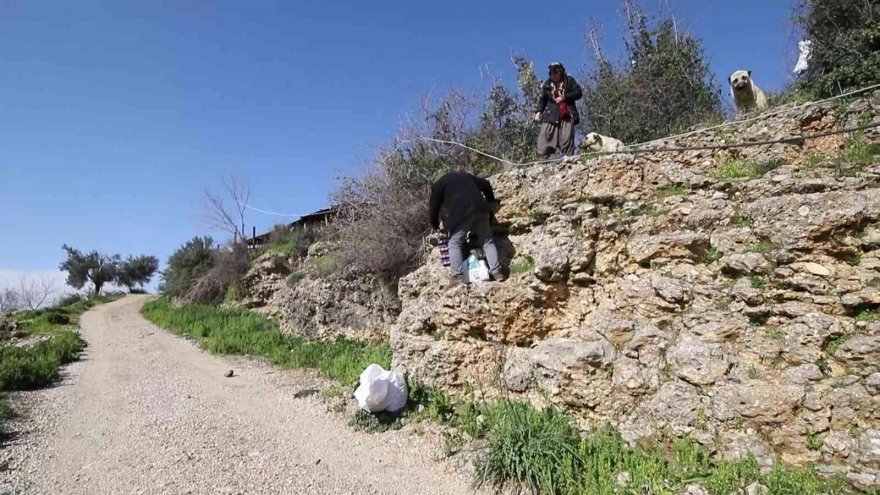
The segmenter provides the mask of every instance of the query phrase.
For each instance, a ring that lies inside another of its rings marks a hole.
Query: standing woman
[[[576,101],[582,98],[582,90],[574,78],[568,75],[562,63],[554,62],[549,65],[549,79],[544,82],[534,118],[537,121],[542,123],[538,140],[538,154],[545,159],[550,157],[554,152],[558,151],[565,156],[574,155],[575,127],[579,122],[579,115],[576,105]]]

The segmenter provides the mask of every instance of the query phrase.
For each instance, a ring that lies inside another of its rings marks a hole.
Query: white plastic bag
[[[467,260],[467,268],[468,282],[473,283],[485,282],[490,280],[490,275],[488,267],[485,261],[476,257],[475,255],[471,255]]]
[[[408,394],[406,382],[403,373],[384,370],[379,364],[371,364],[361,373],[359,385],[353,394],[358,402],[359,408],[373,413],[384,411],[395,412],[406,406]]]

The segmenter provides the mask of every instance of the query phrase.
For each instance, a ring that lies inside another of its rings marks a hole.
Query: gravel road
[[[20,434],[0,450],[0,493],[73,494],[445,494],[471,493],[466,477],[441,460],[437,434],[417,435],[410,429],[380,434],[359,433],[347,425],[347,416],[329,412],[321,397],[294,398],[296,391],[318,385],[322,379],[307,371],[280,371],[259,361],[216,357],[200,351],[193,343],[172,335],[144,320],[138,312],[148,296],[131,296],[95,308],[81,317],[82,333],[89,345],[81,361],[68,366],[62,384],[46,390],[16,394],[12,398],[25,417],[14,425]],[[235,377],[223,377],[228,369],[235,369]]]

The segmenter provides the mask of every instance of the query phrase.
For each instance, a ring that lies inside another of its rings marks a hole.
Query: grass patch
[[[856,131],[849,137],[847,147],[840,151],[840,160],[846,165],[859,167],[873,164],[876,160],[876,156],[880,155],[880,144],[876,144],[868,142],[863,131]]]
[[[769,240],[764,239],[756,243],[749,244],[746,249],[747,252],[765,254],[771,252],[775,247],[773,243]]]
[[[822,447],[825,441],[820,437],[816,435],[808,435],[807,440],[807,448],[812,451],[819,451]]]
[[[510,274],[520,274],[525,273],[529,271],[534,268],[535,262],[532,256],[526,255],[528,256],[519,257],[517,261],[510,263]]]
[[[655,446],[640,446],[629,448],[619,434],[610,427],[601,428],[581,436],[570,417],[552,408],[538,410],[527,403],[502,399],[482,406],[485,427],[483,435],[485,446],[479,450],[475,462],[475,485],[479,487],[490,486],[500,492],[564,495],[575,494],[591,494],[602,495],[638,493],[677,494],[688,484],[699,483],[712,495],[736,493],[753,482],[759,482],[768,487],[772,495],[792,494],[815,495],[828,492],[832,485],[820,480],[813,469],[793,469],[777,466],[767,474],[762,474],[755,458],[751,456],[738,461],[726,461],[711,455],[708,449],[687,440],[670,440]],[[628,472],[632,481],[625,488],[617,485],[617,473]],[[449,447],[461,448],[457,437]]]
[[[861,264],[861,262],[862,258],[860,254],[857,253],[850,256],[845,259],[846,263],[850,265],[851,266],[857,266]]]
[[[289,286],[294,287],[309,274],[306,270],[299,270],[292,273],[287,277],[287,282]]]
[[[753,178],[760,177],[786,163],[781,159],[774,159],[763,162],[748,162],[738,159],[731,158],[725,161],[715,175],[719,179],[724,179]]]
[[[13,313],[10,317],[28,338],[40,339],[37,344],[26,347],[4,345],[0,346],[0,392],[24,390],[32,390],[48,386],[59,379],[61,365],[77,360],[85,345],[75,327],[79,315],[97,304],[114,300],[119,296],[101,296],[93,298],[69,297],[64,299],[64,304],[42,309]]]
[[[834,356],[839,349],[852,335],[847,335],[839,334],[831,337],[826,343],[824,347],[825,350],[829,355]]]
[[[775,340],[781,339],[783,336],[782,332],[778,328],[772,327],[765,327],[764,331],[765,337]]]
[[[655,205],[651,204],[643,204],[635,208],[627,211],[626,215],[630,217],[651,216],[655,216],[659,215],[660,211]]]
[[[751,287],[758,289],[764,289],[766,285],[767,281],[765,277],[751,276],[749,279]]]
[[[759,374],[757,369],[754,364],[750,364],[750,365],[747,371],[747,375],[749,379],[754,379],[758,378]]]
[[[655,192],[657,195],[664,198],[668,197],[677,196],[683,194],[686,190],[685,184],[674,184],[659,188]]]
[[[700,261],[705,264],[710,264],[717,261],[723,257],[723,252],[720,251],[713,247],[703,253],[699,258]]]
[[[270,319],[247,310],[235,308],[222,308],[204,305],[189,305],[174,309],[167,298],[160,298],[146,304],[142,310],[145,317],[160,326],[181,335],[196,339],[205,350],[217,354],[247,355],[264,357],[272,363],[287,368],[314,368],[346,385],[353,385],[365,367],[373,363],[390,368],[391,352],[389,344],[371,344],[340,337],[331,341],[309,340],[293,336],[283,335]]]
[[[880,320],[880,312],[870,309],[862,309],[856,313],[855,318],[856,321],[865,322],[872,322]]]

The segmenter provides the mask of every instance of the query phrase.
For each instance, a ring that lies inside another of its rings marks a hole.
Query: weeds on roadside
[[[151,321],[178,334],[196,339],[204,349],[216,354],[248,355],[264,357],[272,363],[284,367],[314,368],[346,385],[353,385],[365,367],[373,363],[390,368],[391,350],[387,343],[379,344],[366,343],[340,337],[331,341],[309,340],[293,336],[283,335],[270,319],[246,310],[203,305],[189,305],[174,309],[166,298],[161,298],[146,304],[141,312]]]

